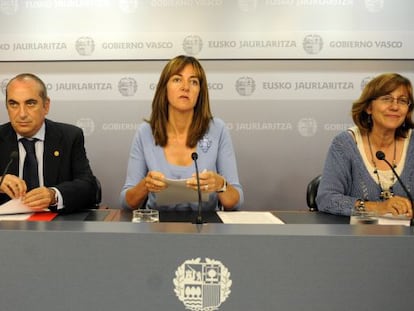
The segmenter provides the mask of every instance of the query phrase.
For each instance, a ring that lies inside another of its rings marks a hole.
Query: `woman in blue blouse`
[[[214,210],[220,205],[226,210],[238,209],[243,201],[243,191],[239,182],[236,161],[230,134],[223,121],[213,117],[210,108],[209,97],[206,76],[204,70],[198,60],[193,57],[180,55],[169,61],[162,71],[154,96],[150,119],[140,125],[133,140],[130,152],[126,180],[121,193],[122,206],[126,208],[135,209],[141,206],[145,201],[148,207],[157,209],[190,210],[197,210],[198,202],[183,202],[175,205],[161,206],[157,204],[156,194],[167,188],[166,178],[173,179],[188,179],[187,186],[197,192],[197,183],[192,153],[197,152],[201,192],[209,193],[209,200],[202,205],[203,210]]]
[[[364,89],[359,99],[352,104],[352,116],[355,126],[340,134],[335,137],[329,149],[318,192],[316,202],[319,210],[335,214],[350,215],[353,209],[372,211],[381,214],[405,215],[413,217],[411,202],[387,163],[377,158],[376,154],[380,151],[385,155],[385,159],[393,166],[410,193],[414,192],[414,138],[411,131],[414,126],[412,119],[413,105],[413,91],[411,83],[407,78],[395,73],[387,73],[378,76],[369,82]]]

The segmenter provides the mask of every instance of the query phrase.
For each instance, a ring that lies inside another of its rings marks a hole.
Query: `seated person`
[[[10,122],[0,126],[0,168],[3,173],[12,154],[18,153],[18,159],[14,159],[8,170],[2,178],[2,182],[0,186],[0,203],[4,203],[12,198],[22,198],[23,203],[34,211],[48,209],[59,212],[71,212],[81,209],[94,207],[95,195],[97,188],[96,180],[91,170],[84,146],[84,137],[81,129],[72,125],[54,122],[46,118],[50,108],[50,102],[44,82],[38,76],[28,73],[18,75],[10,80],[6,87],[6,106]]]
[[[375,157],[378,151],[383,152],[386,160],[391,163],[403,182],[410,192],[414,190],[414,145],[412,131],[413,92],[411,82],[406,78],[396,73],[386,73],[378,76],[369,82],[365,87],[359,99],[354,102],[352,108],[352,117],[356,126],[341,133],[334,138],[328,152],[316,200],[318,209],[325,212],[342,215],[350,215],[353,209],[372,211],[378,214],[406,215],[411,218],[413,214],[410,200],[389,166],[386,162]]]
[[[128,165],[126,180],[121,192],[121,200],[123,208],[136,209],[145,203],[147,207],[162,210],[197,210],[199,202],[183,202],[179,204],[164,206],[157,205],[156,194],[168,188],[164,178],[177,179],[189,179],[186,186],[197,192],[197,182],[192,154],[197,151],[198,157],[198,165],[201,170],[199,175],[201,191],[209,194],[209,202],[203,202],[202,210],[216,210],[219,205],[226,210],[238,209],[243,202],[243,191],[239,182],[235,156],[230,135],[224,122],[211,114],[206,76],[204,70],[198,60],[189,56],[178,56],[168,62],[162,72],[157,86],[152,104],[152,112],[149,120],[141,124],[137,131],[132,143]]]

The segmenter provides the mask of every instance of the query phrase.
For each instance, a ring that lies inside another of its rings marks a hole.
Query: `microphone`
[[[201,192],[200,185],[199,172],[197,163],[198,155],[195,151],[191,155],[195,165],[196,177],[197,182],[198,200],[198,214],[195,221],[196,224],[201,224],[203,223],[202,216],[202,205]]]
[[[1,177],[0,182],[0,186],[2,185],[3,181],[8,170],[13,161],[13,160],[18,158],[18,152],[16,151],[12,151],[10,155],[10,159],[5,168]]]
[[[395,170],[393,166],[386,158],[384,152],[383,152],[379,150],[379,151],[376,152],[376,157],[378,160],[382,160],[387,163],[387,164],[391,169],[393,173],[396,177],[404,191],[408,197],[410,201],[412,210],[413,208],[413,199],[410,192],[408,190],[404,184]],[[413,219],[411,219],[410,226],[413,226]]]

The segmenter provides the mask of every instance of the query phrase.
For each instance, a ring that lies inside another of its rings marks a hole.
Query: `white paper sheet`
[[[16,214],[4,215],[0,215],[0,221],[23,221],[28,219],[35,213],[26,213],[22,214]]]
[[[186,184],[187,179],[182,179],[176,180],[170,179],[166,179],[166,183],[168,184],[168,188],[156,194],[156,201],[158,206],[164,205],[168,205],[181,203],[188,202],[198,202],[198,192],[192,189],[187,187]],[[205,192],[202,192],[202,201],[208,201],[209,194]]]
[[[236,224],[284,224],[284,222],[270,212],[264,212],[242,211],[234,211],[230,212],[220,211],[217,213],[223,222],[223,223]]]
[[[34,211],[22,203],[21,199],[12,199],[1,205],[0,206],[0,215],[15,214],[30,213],[34,213],[32,212]]]
[[[398,216],[394,216],[391,214],[384,214],[386,215],[379,216],[378,219],[378,224],[383,225],[397,225],[410,226],[410,219],[405,216],[402,215]]]

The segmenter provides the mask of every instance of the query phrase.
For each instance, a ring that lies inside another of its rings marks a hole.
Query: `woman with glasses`
[[[328,152],[316,200],[319,211],[342,215],[350,215],[353,209],[370,211],[380,214],[405,215],[412,218],[412,204],[409,197],[397,179],[391,167],[395,170],[410,193],[414,192],[414,139],[411,130],[414,126],[412,119],[413,103],[413,91],[411,81],[397,73],[386,73],[376,77],[366,85],[359,99],[352,104],[352,116],[355,126],[341,133],[334,138]]]

